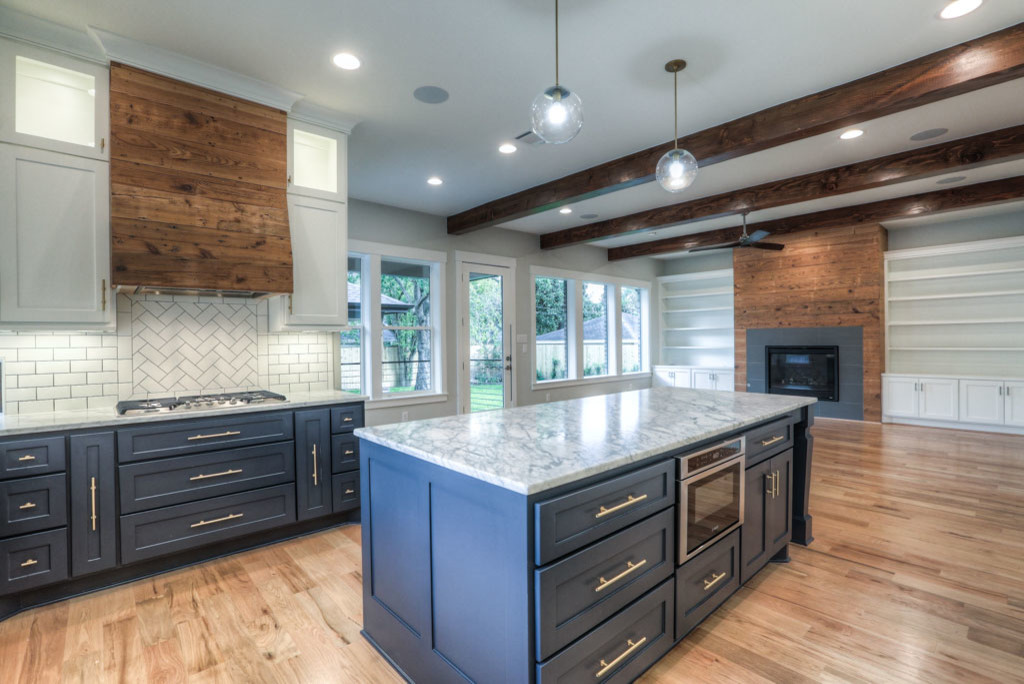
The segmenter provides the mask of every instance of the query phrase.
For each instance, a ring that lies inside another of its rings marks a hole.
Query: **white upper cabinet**
[[[8,329],[50,327],[93,329],[113,328],[115,321],[113,300],[110,288],[109,165],[105,162],[42,150],[0,143],[0,310],[0,327]]]
[[[347,205],[339,202],[326,201],[314,198],[289,195],[288,203],[293,262],[294,294],[275,298],[270,303],[271,326],[274,330],[317,329],[337,330],[346,325],[348,316],[347,289]]]
[[[347,134],[330,129],[290,119],[288,125],[288,193],[341,202],[347,201]]]
[[[0,140],[21,145],[104,160],[109,160],[109,71],[105,66],[73,58],[63,54],[4,39],[0,39],[0,123]]]

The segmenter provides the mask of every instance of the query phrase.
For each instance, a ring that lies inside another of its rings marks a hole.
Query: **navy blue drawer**
[[[667,652],[673,645],[673,618],[674,584],[671,578],[562,652],[537,668],[539,684],[561,684],[631,682]]]
[[[121,560],[126,564],[170,553],[191,549],[291,523],[296,520],[294,484],[288,484],[123,516],[120,521],[121,533]]]
[[[292,413],[258,413],[248,415],[177,421],[154,425],[126,428],[117,431],[119,463],[125,463],[247,445],[292,440],[294,432]]]
[[[798,417],[790,415],[782,419],[754,429],[745,434],[746,467],[748,468],[781,451],[792,448],[794,441],[794,425],[797,421]]]
[[[676,639],[681,638],[695,627],[739,588],[739,571],[740,529],[733,532],[681,566],[676,573]]]
[[[0,541],[0,595],[20,592],[68,579],[67,544],[67,535],[66,528],[22,536]]]
[[[675,503],[675,459],[668,459],[662,462],[562,496],[535,504],[536,528],[536,565],[543,565],[625,527]]]
[[[0,520],[0,538],[29,533],[67,525],[66,475],[62,473],[52,475],[0,482],[0,510],[3,516]]]
[[[127,464],[119,466],[121,512],[128,513],[187,502],[294,481],[295,477],[294,442],[285,442]]]
[[[345,434],[332,435],[332,472],[336,473],[354,470],[359,468],[359,440],[351,433]]]
[[[360,503],[360,480],[359,471],[351,471],[332,476],[333,513],[359,508]]]
[[[364,425],[364,408],[362,403],[357,403],[331,408],[331,433],[348,432]]]
[[[64,435],[44,437],[19,439],[12,441],[0,441],[0,480],[65,471],[66,449]]]
[[[670,576],[674,570],[675,508],[670,508],[535,573],[537,604],[537,653],[540,660],[545,659],[598,625]]]

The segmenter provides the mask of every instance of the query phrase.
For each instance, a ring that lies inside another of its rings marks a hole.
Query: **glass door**
[[[513,345],[511,319],[512,288],[509,277],[510,268],[466,263],[462,275],[462,293],[463,312],[461,337],[460,392],[461,411],[465,413],[500,409],[512,406],[512,351]]]

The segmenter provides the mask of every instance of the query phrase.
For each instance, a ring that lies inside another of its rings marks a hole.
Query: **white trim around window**
[[[621,381],[651,376],[650,336],[651,324],[651,282],[592,273],[585,273],[542,266],[530,266],[531,323],[531,388],[567,387]],[[537,367],[537,322],[536,281],[537,277],[567,280],[567,338],[569,375],[564,379],[538,381],[536,377]],[[584,377],[583,290],[585,282],[606,285],[607,300],[606,305],[608,323],[608,374]],[[623,373],[621,298],[623,288],[637,288],[641,290],[641,312],[640,371]]]
[[[371,403],[389,406],[408,404],[427,403],[433,399],[444,400],[446,396],[444,365],[445,335],[445,272],[447,260],[446,252],[358,240],[349,240],[349,251],[352,256],[358,255],[362,260],[362,306],[361,316],[364,369],[364,391]],[[381,260],[420,263],[429,266],[430,271],[431,387],[429,391],[390,393],[383,392],[383,355],[382,336],[385,328],[381,313]]]

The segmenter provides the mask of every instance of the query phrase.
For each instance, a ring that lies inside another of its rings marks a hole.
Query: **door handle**
[[[317,446],[318,445],[314,444],[312,450],[312,458],[313,464],[312,477],[314,484],[314,486],[318,486],[318,480],[317,457]]]
[[[91,477],[90,487],[91,509],[91,514],[90,518],[92,531],[96,531],[97,516],[96,499],[96,477]]]

